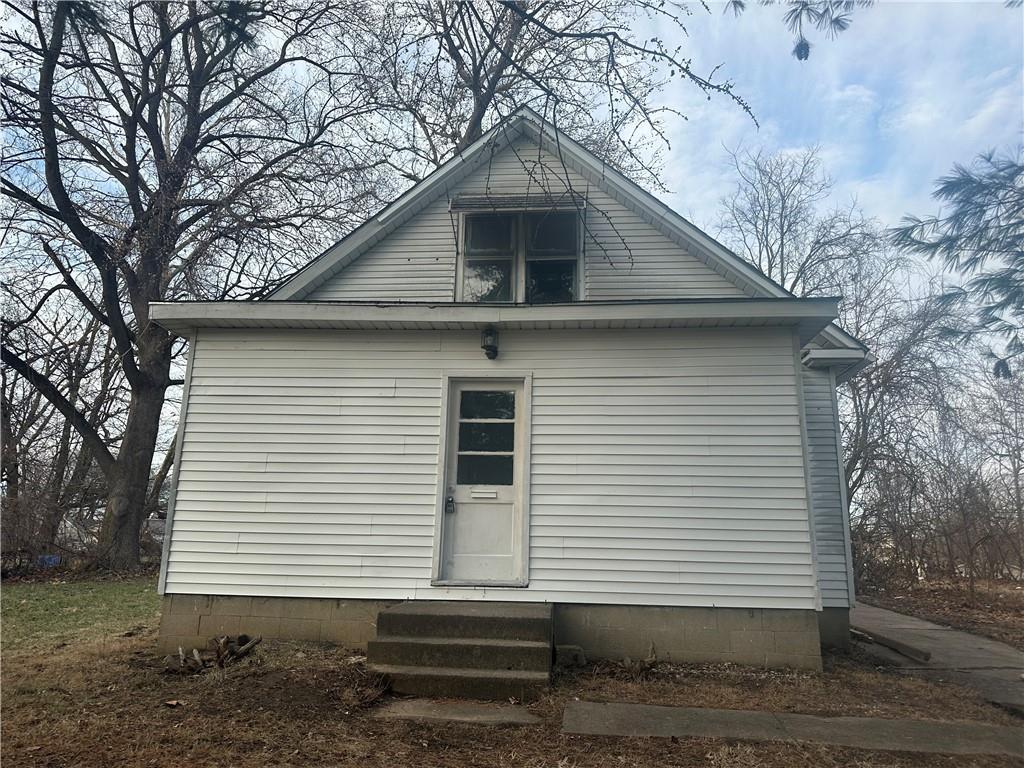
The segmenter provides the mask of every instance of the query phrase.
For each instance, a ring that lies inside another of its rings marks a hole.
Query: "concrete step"
[[[450,638],[496,639],[550,642],[552,637],[552,610],[550,604],[531,604],[459,601],[418,601],[407,602],[382,610],[378,616],[378,635],[390,637],[400,636]]]
[[[511,698],[521,701],[529,701],[538,698],[549,685],[550,677],[549,672],[470,669],[377,664],[371,664],[371,669],[386,676],[391,683],[392,690],[398,693],[430,697],[463,698],[490,700],[505,700]]]
[[[520,670],[542,672],[550,671],[552,660],[552,648],[549,642],[530,640],[522,640],[393,636],[380,636],[368,642],[367,654],[372,663],[385,665],[483,669],[496,670]]]

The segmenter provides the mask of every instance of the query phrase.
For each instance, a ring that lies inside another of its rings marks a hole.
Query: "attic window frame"
[[[526,271],[527,261],[525,228],[526,216],[530,214],[574,214],[576,226],[576,264],[573,287],[573,303],[584,301],[583,291],[584,285],[583,275],[585,248],[583,219],[586,209],[544,205],[523,207],[494,207],[483,210],[465,210],[457,212],[457,262],[454,299],[457,303],[478,304],[526,304]],[[512,266],[512,283],[511,300],[507,302],[483,302],[467,300],[464,296],[464,272],[468,254],[468,217],[488,215],[505,215],[514,216]],[[538,261],[558,261],[567,259],[558,256],[542,257],[531,259]],[[540,307],[554,303],[535,304]]]

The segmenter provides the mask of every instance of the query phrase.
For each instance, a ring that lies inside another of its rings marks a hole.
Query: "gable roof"
[[[507,120],[493,127],[463,152],[453,157],[300,270],[266,297],[272,301],[299,301],[439,197],[449,194],[457,184],[499,151],[521,137],[527,137],[597,185],[710,267],[731,281],[752,298],[795,298],[792,294],[631,180],[557,129],[534,110],[523,107]],[[822,332],[823,340],[831,346],[866,351],[866,347],[833,323]]]

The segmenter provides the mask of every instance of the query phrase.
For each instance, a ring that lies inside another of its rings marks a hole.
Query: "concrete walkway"
[[[993,755],[1024,756],[1024,731],[1018,728],[975,724],[846,717],[824,717],[787,713],[671,707],[623,703],[603,703],[572,701],[565,706],[562,730],[566,733],[595,735],[693,738],[698,737],[758,741],[799,741],[867,749],[965,755]]]
[[[914,660],[886,649],[872,649],[874,653],[898,664],[909,673],[930,679],[955,682],[976,689],[988,700],[1024,715],[1024,653],[999,642],[870,605],[860,604],[850,612],[850,623],[853,628],[876,638],[892,640],[931,655],[927,661]]]
[[[460,722],[487,725],[533,725],[540,722],[539,718],[521,707],[507,704],[502,704],[453,700],[407,699],[392,701],[376,711],[373,716],[379,719],[394,719],[445,722]]]

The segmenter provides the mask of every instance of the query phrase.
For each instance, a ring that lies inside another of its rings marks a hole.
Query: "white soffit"
[[[191,336],[197,328],[287,328],[377,330],[465,330],[492,326],[502,329],[608,329],[698,327],[745,327],[788,326],[796,328],[802,344],[808,342],[835,318],[837,298],[814,299],[770,299],[692,300],[645,302],[599,302],[551,305],[422,304],[406,303],[272,302],[221,302],[155,303],[151,305],[151,320],[180,336]]]

